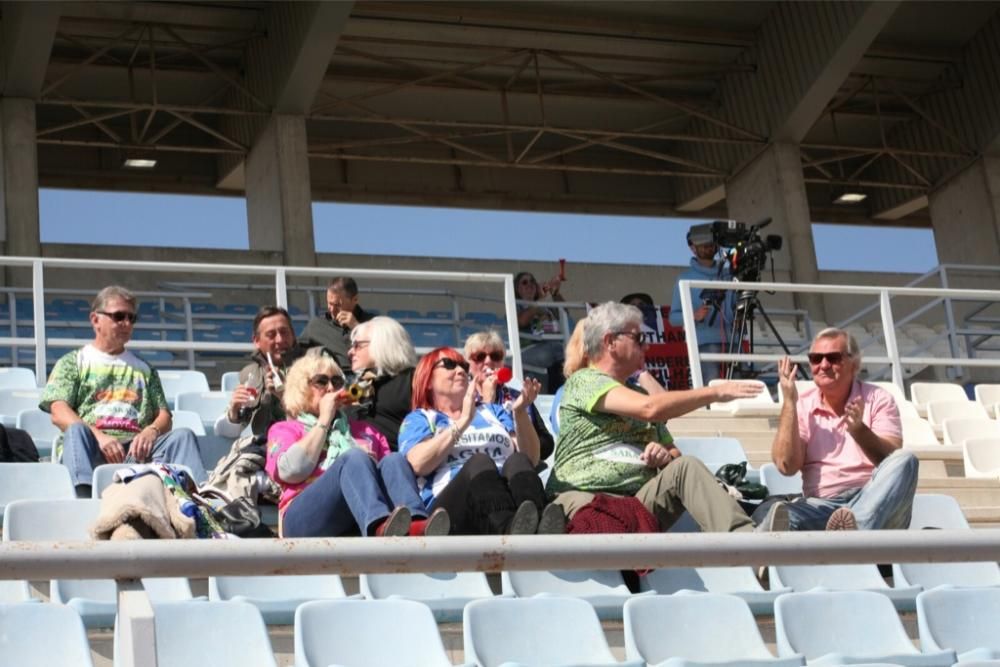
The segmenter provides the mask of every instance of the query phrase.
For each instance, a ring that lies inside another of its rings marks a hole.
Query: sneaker
[[[852,510],[846,507],[837,508],[830,516],[825,527],[826,531],[855,530],[858,528],[856,518]]]
[[[784,501],[776,501],[770,508],[765,517],[755,529],[758,532],[784,532],[790,530],[790,520],[788,508],[788,503]]]
[[[410,527],[409,535],[414,536],[444,536],[449,534],[450,530],[450,518],[447,511],[443,508],[438,508],[432,512],[428,518],[413,520]]]
[[[565,513],[562,507],[554,502],[546,505],[541,514],[537,529],[537,534],[565,534],[566,518]]]
[[[531,500],[526,500],[520,504],[512,518],[507,533],[513,535],[535,534],[539,524],[539,513],[535,504]]]
[[[411,523],[411,515],[408,507],[402,506],[394,509],[377,527],[373,536],[380,537],[396,537],[408,535]]]

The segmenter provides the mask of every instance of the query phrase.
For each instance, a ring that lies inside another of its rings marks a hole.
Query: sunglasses
[[[459,367],[461,367],[464,371],[468,372],[469,367],[468,363],[463,360],[461,362],[448,357],[443,357],[434,364],[434,368],[442,368],[448,371],[452,371]]]
[[[493,351],[488,353],[480,351],[472,354],[468,358],[475,363],[483,363],[488,356],[493,361],[498,363],[503,361],[505,357],[505,353],[500,351]]]
[[[810,353],[807,355],[810,365],[817,366],[821,364],[824,358],[832,365],[837,365],[841,364],[845,356],[849,356],[842,352],[831,352],[827,353]]]
[[[614,336],[625,336],[632,339],[636,344],[643,345],[645,341],[644,340],[644,335],[642,332],[634,331],[617,331],[619,332],[614,332]]]
[[[345,381],[344,377],[337,375],[324,375],[320,374],[314,376],[309,379],[309,384],[314,387],[320,389],[324,389],[331,385],[334,390],[342,389],[345,385]]]
[[[350,349],[360,349],[366,345],[370,345],[371,341],[369,340],[355,340],[350,345]]]
[[[134,324],[137,319],[136,313],[125,311],[117,311],[113,312],[101,311],[96,311],[98,315],[103,315],[108,317],[116,323],[120,323],[126,321],[130,324]]]

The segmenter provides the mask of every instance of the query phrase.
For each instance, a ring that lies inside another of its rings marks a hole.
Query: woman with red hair
[[[470,382],[467,361],[454,349],[441,347],[425,355],[415,369],[412,391],[413,411],[403,420],[399,435],[399,451],[405,454],[417,477],[419,491],[429,510],[445,507],[451,519],[452,532],[458,534],[503,534],[560,533],[564,531],[566,517],[559,505],[547,504],[544,489],[535,469],[539,462],[539,440],[527,410],[541,389],[537,380],[525,379],[523,390],[507,412],[502,406],[491,404],[476,405],[474,384]]]

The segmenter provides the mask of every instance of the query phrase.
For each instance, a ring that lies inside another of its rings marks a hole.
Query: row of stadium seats
[[[944,587],[919,594],[917,604],[920,649],[914,647],[892,605],[882,596],[864,591],[789,593],[779,596],[775,604],[776,657],[770,652],[746,603],[732,595],[704,593],[683,593],[633,598],[624,604],[625,663],[619,662],[611,652],[597,615],[584,601],[557,596],[470,601],[462,614],[465,665],[575,665],[606,666],[771,665],[778,667],[872,663],[934,667],[1000,658],[1000,589]],[[426,606],[407,600],[349,600],[312,601],[299,606],[294,615],[295,667],[338,665],[445,667],[451,665],[432,613]],[[252,605],[242,601],[222,602],[174,601],[153,604],[157,660],[160,665],[210,664],[216,667],[278,666],[261,613]],[[0,656],[9,664],[53,664],[92,665],[84,624],[71,609],[47,604],[0,604],[0,624],[6,630],[0,642]],[[115,632],[115,656],[119,656],[119,632]]]

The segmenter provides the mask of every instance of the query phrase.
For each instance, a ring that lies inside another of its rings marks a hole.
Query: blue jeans
[[[92,484],[93,471],[96,466],[107,463],[100,449],[96,438],[90,428],[81,421],[71,425],[64,433],[62,461],[68,468],[75,486]],[[191,430],[186,428],[180,428],[169,431],[156,439],[151,454],[151,462],[182,464],[190,468],[194,481],[198,484],[205,483],[207,476],[200,454],[197,438]],[[122,443],[127,457],[131,441]]]
[[[899,449],[884,459],[874,470],[870,481],[863,486],[846,491],[832,498],[811,497],[799,499],[788,504],[791,530],[823,530],[831,514],[838,508],[847,507],[854,513],[859,529],[905,529],[909,527],[914,496],[917,484],[919,462],[911,452]]]
[[[418,494],[415,476],[404,455],[395,452],[387,456],[377,465],[367,453],[359,449],[352,449],[340,455],[328,469],[297,496],[285,510],[282,522],[283,537],[339,536],[359,528],[364,536],[371,534],[380,521],[386,518],[396,506],[407,506],[414,517],[425,517],[427,512]]]

